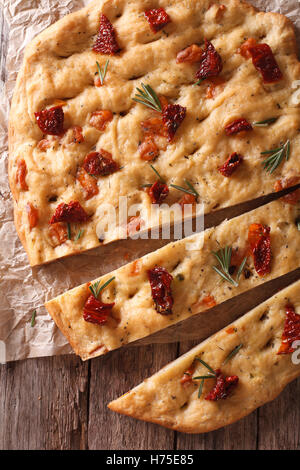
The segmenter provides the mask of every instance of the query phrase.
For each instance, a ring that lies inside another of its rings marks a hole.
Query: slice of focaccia
[[[169,206],[177,202],[181,204],[203,202],[205,213],[252,199],[299,182],[300,116],[296,89],[300,74],[294,31],[288,19],[279,14],[259,12],[246,3],[235,0],[216,1],[206,0],[156,0],[95,0],[86,8],[65,17],[37,36],[27,47],[23,64],[18,76],[10,113],[9,140],[10,153],[9,178],[15,202],[15,221],[18,232],[32,265],[48,262],[54,259],[80,252],[117,239],[121,231],[111,226],[104,236],[97,229],[100,208],[107,204],[116,212],[117,226],[123,228],[143,212],[148,213],[155,202]],[[127,197],[128,208],[136,204],[141,205],[137,213],[120,216],[120,197]],[[136,228],[148,228],[156,224],[152,218],[146,216],[135,221]],[[159,181],[150,164],[154,166],[164,182]]]
[[[229,424],[247,415],[260,406],[274,399],[288,383],[300,375],[300,280],[253,309],[244,316],[174,361],[133,389],[108,405],[110,409],[139,419],[157,423],[172,429],[189,433],[199,433],[208,432]]]
[[[300,233],[297,228],[298,208],[280,199],[231,220],[225,221],[217,227],[167,245],[90,283],[75,288],[46,303],[46,307],[56,323],[71,344],[75,352],[83,359],[98,356],[132,341],[137,340],[210,308],[230,298],[299,267],[300,255]]]

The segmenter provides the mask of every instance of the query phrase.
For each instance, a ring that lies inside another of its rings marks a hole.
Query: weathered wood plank
[[[176,449],[181,450],[215,450],[252,450],[256,449],[257,441],[257,412],[252,413],[252,414],[236,423],[216,431],[204,434],[187,434],[177,433],[176,444]],[[179,354],[183,354],[197,344],[197,341],[180,343]]]
[[[260,408],[258,412],[258,423],[259,427],[258,440],[258,449],[263,450],[300,450],[300,403],[299,399],[300,395],[300,378],[289,385],[276,400]]]
[[[174,432],[155,425],[139,421],[114,413],[107,408],[107,403],[124,393],[158,370],[177,356],[177,344],[155,345],[143,347],[133,347],[116,351],[102,358],[92,360],[90,387],[90,403],[88,437],[88,449],[112,449],[125,450],[140,449],[159,450],[163,449],[171,451],[174,447]]]
[[[87,444],[88,394],[88,363],[84,364],[74,356],[61,356],[52,358],[34,359],[7,364],[0,367],[0,449],[56,449],[85,449]]]

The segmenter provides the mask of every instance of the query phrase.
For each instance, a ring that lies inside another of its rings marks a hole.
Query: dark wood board
[[[128,390],[194,345],[196,341],[183,343],[157,344],[146,346],[136,346],[116,351],[104,357],[84,363],[73,355],[25,360],[0,366],[0,450],[9,449],[110,449],[181,450],[208,449],[300,449],[300,379],[289,385],[277,400],[266,405],[239,422],[220,430],[203,435],[188,435],[171,431],[152,424],[140,422],[114,413],[106,408],[107,403]],[[0,74],[3,81],[7,78],[5,66],[7,29],[1,12],[0,17]]]

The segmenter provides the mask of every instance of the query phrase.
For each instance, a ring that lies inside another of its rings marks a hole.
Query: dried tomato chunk
[[[176,132],[179,127],[184,119],[186,114],[186,108],[178,104],[168,104],[163,110],[162,117],[163,115],[163,123],[167,133],[167,137],[169,142],[173,139]]]
[[[178,203],[182,208],[182,210],[184,210],[184,206],[189,204],[190,205],[194,205],[196,202],[196,196],[187,193],[182,196],[182,197],[178,202]]]
[[[85,199],[87,200],[98,194],[99,192],[97,181],[94,177],[87,173],[85,169],[81,167],[79,167],[77,171],[76,178],[82,187],[83,187],[85,195]]]
[[[230,156],[221,167],[218,168],[218,170],[222,175],[226,177],[230,177],[236,170],[239,167],[243,160],[243,156],[235,152],[236,153],[231,154]]]
[[[142,160],[149,161],[154,160],[158,155],[159,154],[159,150],[152,136],[146,136],[139,146],[139,153]]]
[[[171,22],[171,20],[169,16],[163,8],[159,8],[157,9],[153,9],[145,11],[145,16],[150,26],[151,30],[155,33],[156,33],[169,23]]]
[[[216,383],[212,390],[206,395],[205,400],[213,401],[217,401],[221,399],[226,399],[232,391],[237,385],[239,381],[239,377],[235,375],[231,376],[226,376],[222,373],[220,369],[215,371],[216,377]]]
[[[272,83],[280,81],[283,77],[281,70],[280,70],[272,51],[268,44],[258,44],[249,47],[248,49],[250,54],[252,58],[252,62],[256,69],[261,73],[264,83]]]
[[[50,224],[49,230],[48,232],[51,243],[54,247],[62,244],[68,239],[68,235],[67,228],[66,224],[58,222],[51,225]]]
[[[52,146],[52,143],[47,139],[42,139],[38,142],[37,146],[39,150],[44,151],[45,151]]]
[[[159,314],[166,315],[172,314],[172,309],[174,301],[172,296],[171,283],[173,278],[164,267],[157,266],[152,269],[148,270],[148,277],[150,284],[152,293],[152,297],[154,301],[156,310]]]
[[[87,155],[84,160],[83,167],[87,173],[91,175],[100,176],[104,176],[109,175],[119,170],[119,166],[117,162],[112,158],[112,153],[108,152],[103,149],[100,149],[100,152],[92,152]]]
[[[279,180],[275,182],[274,188],[276,192],[278,192],[284,189],[297,185],[300,181],[300,177],[298,176],[293,176],[295,177],[290,177]],[[289,204],[296,205],[300,200],[300,188],[293,191],[283,196],[281,199],[285,202]]]
[[[74,143],[80,143],[84,142],[84,137],[82,133],[82,128],[79,126],[74,126],[73,128],[72,126],[73,137]]]
[[[214,47],[212,43],[205,39],[205,48],[202,54],[200,61],[200,67],[196,74],[196,78],[199,80],[202,79],[202,80],[206,79],[210,77],[217,77],[221,73],[223,66],[221,57],[218,53]]]
[[[238,133],[242,131],[248,131],[252,130],[252,126],[247,120],[243,118],[240,118],[231,122],[227,125],[225,127],[225,131],[227,136],[229,136]]]
[[[286,312],[286,316],[283,334],[282,335],[282,342],[279,350],[277,354],[281,355],[282,354],[288,354],[292,353],[297,349],[292,347],[294,341],[300,340],[300,315],[296,313],[293,305],[289,304],[285,306]]]
[[[270,231],[270,227],[265,226],[261,224],[254,223],[250,225],[248,235],[248,240],[252,251],[252,255],[254,260],[254,264],[257,274],[261,277],[269,273],[271,269],[271,252]]]
[[[111,23],[107,17],[103,13],[100,16],[100,22],[98,34],[94,45],[92,49],[95,52],[109,55],[113,55],[120,51],[120,48],[115,35],[115,31]]]
[[[252,47],[257,45],[257,43],[255,39],[253,38],[248,38],[241,46],[238,50],[237,52],[241,54],[244,58],[249,59],[251,56],[249,49]]]
[[[163,121],[162,118],[156,117],[152,117],[142,122],[141,121],[141,126],[143,133],[147,136],[159,135],[163,137],[166,137],[166,131],[163,125]]]
[[[103,132],[106,128],[108,124],[113,118],[113,114],[111,111],[107,110],[100,110],[102,111],[97,111],[93,112],[89,121],[90,125],[94,127],[98,130]]]
[[[178,53],[176,57],[176,63],[191,63],[200,62],[203,53],[203,49],[196,44],[192,44],[192,45],[187,47],[179,52]]]
[[[29,226],[30,230],[36,226],[38,222],[38,216],[39,218],[38,209],[34,206],[29,201],[26,205],[26,210],[28,217]]]
[[[83,315],[84,320],[91,323],[102,325],[106,323],[109,316],[115,303],[104,303],[96,298],[92,295],[90,295],[87,300],[84,306]]]
[[[157,181],[149,188],[148,189],[148,193],[150,197],[152,205],[153,204],[161,204],[166,197],[167,197],[169,193],[169,189],[167,185],[158,181]]]
[[[202,299],[201,303],[207,307],[208,308],[212,308],[217,305],[217,303],[213,295],[208,294]]]
[[[144,221],[142,220],[140,216],[131,216],[128,221],[127,226],[127,235],[130,236],[134,236],[142,227]]]
[[[53,224],[57,222],[64,222],[71,223],[73,222],[78,223],[88,221],[89,217],[78,201],[72,201],[68,204],[62,203],[58,205],[49,223]]]
[[[63,132],[64,112],[61,106],[56,106],[51,108],[50,108],[34,113],[38,125],[41,130],[44,134],[53,135],[61,135]]]
[[[195,363],[193,362],[190,368],[184,372],[184,373],[180,380],[181,385],[185,386],[183,387],[190,385],[193,381],[193,375],[195,371]]]
[[[24,159],[19,159],[17,162],[17,166],[16,177],[15,179],[16,183],[22,190],[27,191],[28,189],[27,183],[26,182],[27,168],[26,163]]]

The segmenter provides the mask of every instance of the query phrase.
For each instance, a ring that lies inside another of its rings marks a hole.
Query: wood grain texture
[[[238,449],[300,449],[300,380],[289,385],[279,398],[231,426],[203,435],[187,435],[171,431],[152,424],[140,422],[114,413],[107,409],[107,403],[132,387],[193,346],[195,342],[185,342],[179,346],[175,343],[171,344],[126,348],[84,364],[74,356],[66,356],[27,360],[0,366],[0,450],[9,449],[145,449],[153,450]],[[5,60],[7,47],[7,28],[0,8],[0,76],[3,83],[6,78]],[[206,226],[222,221],[224,217],[221,212],[206,220]],[[249,210],[260,204],[254,201],[243,210]],[[240,207],[232,209],[231,217],[237,214],[241,211]]]
[[[119,415],[108,410],[107,406],[108,402],[126,392],[167,363],[175,359],[177,355],[177,343],[166,345],[151,345],[144,347],[131,347],[116,351],[102,358],[93,359],[91,364],[89,423],[88,430],[88,449],[102,449],[137,450],[150,449],[159,450],[163,449],[170,450],[174,448],[175,433],[167,429]]]

